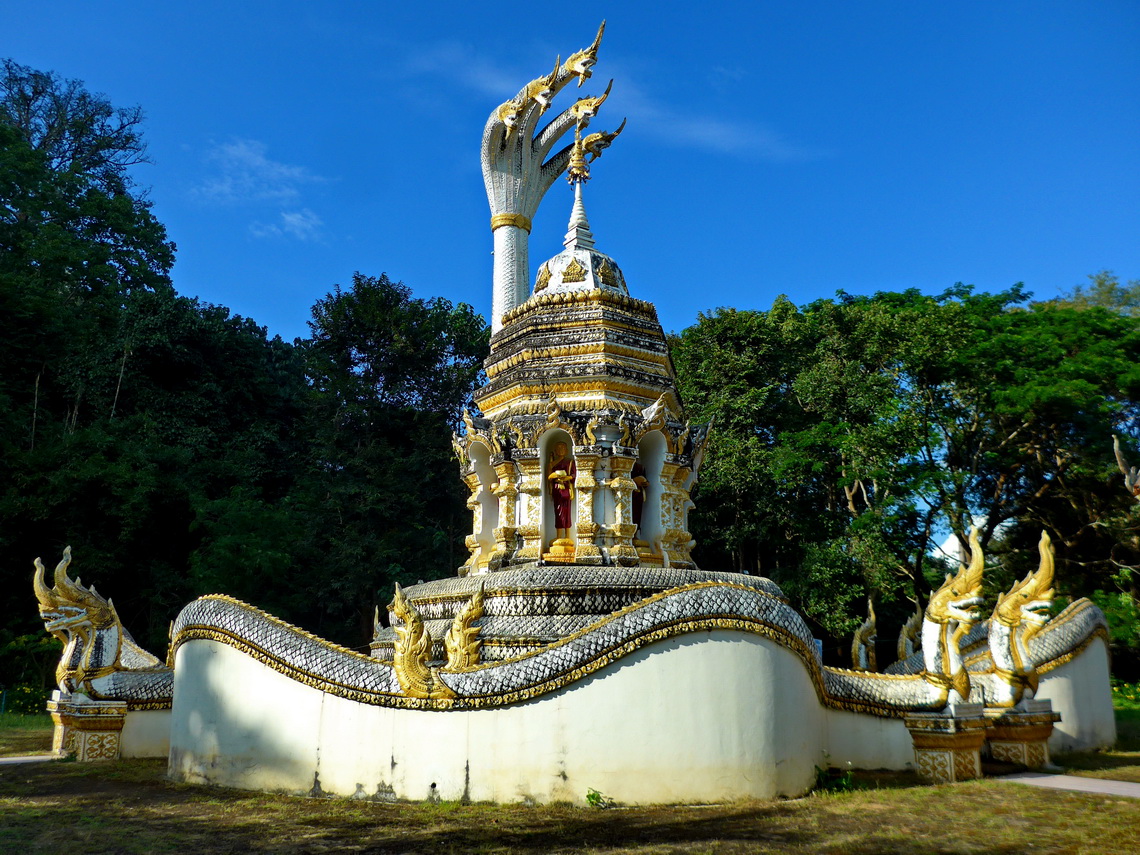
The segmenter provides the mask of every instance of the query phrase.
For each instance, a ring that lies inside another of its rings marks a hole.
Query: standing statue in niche
[[[635,486],[632,492],[632,522],[637,527],[634,537],[634,547],[642,561],[649,561],[656,557],[650,544],[645,540],[645,536],[641,528],[645,503],[647,498],[649,482],[647,476],[647,472],[641,461],[636,460],[631,470],[630,477]]]
[[[550,459],[547,478],[554,511],[554,518],[556,533],[550,552],[544,555],[547,560],[562,561],[572,561],[574,557],[574,545],[569,536],[569,531],[572,524],[572,514],[576,473],[576,465],[565,442],[559,441],[554,446]]]

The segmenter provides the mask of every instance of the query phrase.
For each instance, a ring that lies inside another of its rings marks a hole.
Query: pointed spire
[[[594,248],[594,238],[588,223],[583,200],[583,180],[574,180],[574,186],[575,198],[566,235],[563,244],[569,249],[582,249],[586,250]]]

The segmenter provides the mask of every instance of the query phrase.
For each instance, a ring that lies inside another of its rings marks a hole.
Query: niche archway
[[[665,532],[662,510],[662,495],[661,474],[665,458],[667,446],[666,439],[661,431],[655,430],[646,433],[638,443],[638,459],[645,471],[645,476],[648,482],[642,515],[639,539],[647,543],[654,552],[658,551],[658,546]]]
[[[484,572],[495,547],[494,531],[499,525],[499,499],[492,491],[498,481],[498,477],[491,463],[491,452],[484,443],[475,440],[469,447],[468,454],[479,483],[479,490],[475,498],[479,508],[479,526],[474,533],[479,545],[479,550],[476,555],[474,572]]]

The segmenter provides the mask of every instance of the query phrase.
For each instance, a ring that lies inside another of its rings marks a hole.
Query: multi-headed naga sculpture
[[[962,565],[956,575],[947,574],[943,585],[932,594],[926,610],[921,636],[924,659],[923,677],[935,686],[948,690],[947,704],[968,703],[970,695],[970,679],[962,659],[960,648],[961,640],[980,618],[978,608],[982,602],[982,588],[984,557],[975,529],[971,529],[969,540],[971,548],[971,558],[968,565]]]
[[[61,693],[86,695],[93,700],[111,699],[124,701],[133,708],[169,707],[173,691],[173,673],[161,661],[137,645],[123,626],[112,602],[67,576],[72,553],[69,546],[54,571],[54,586],[49,588],[45,580],[45,569],[39,558],[35,560],[34,588],[45,629],[64,643],[64,650],[56,671],[56,679]]]
[[[582,98],[539,130],[539,122],[554,98],[572,79],[577,78],[579,86],[592,75],[605,26],[603,20],[593,44],[573,54],[563,63],[556,62],[553,72],[529,82],[516,96],[493,110],[484,129],[482,145],[482,171],[490,208],[495,253],[492,319],[492,330],[497,331],[506,312],[525,301],[530,289],[528,241],[533,219],[544,195],[569,164],[574,143],[552,154],[560,139],[572,128],[586,127],[608,95]],[[588,149],[595,158],[615,135],[590,135]]]
[[[1049,619],[1049,612],[1053,599],[1054,558],[1050,537],[1043,531],[1039,544],[1040,562],[1038,569],[1013,586],[1009,592],[1000,596],[989,623],[988,640],[994,668],[992,695],[986,702],[999,707],[1014,707],[1026,700],[1032,700],[1038,688],[1039,676],[1028,646],[1031,639],[1039,633]]]

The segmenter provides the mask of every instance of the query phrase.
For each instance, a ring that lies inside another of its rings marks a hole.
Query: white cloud
[[[612,109],[626,115],[641,129],[672,145],[753,159],[788,162],[814,159],[826,155],[823,151],[795,144],[776,131],[762,123],[687,110],[680,106],[667,105],[648,94],[629,78],[620,88],[615,83]]]
[[[230,204],[270,201],[285,202],[299,199],[300,186],[324,180],[303,166],[286,164],[268,158],[266,144],[248,139],[235,139],[229,142],[215,145],[206,155],[206,159],[217,171],[193,190],[194,196],[208,201]]]
[[[458,83],[475,92],[497,97],[502,101],[512,97],[530,78],[520,81],[516,75],[486,57],[478,55],[473,46],[456,41],[446,41],[426,46],[409,57],[404,69],[407,76],[415,78],[422,76],[444,78],[453,83]]]
[[[303,241],[316,241],[322,236],[323,221],[312,211],[306,208],[295,211],[284,211],[279,214],[278,221],[273,223],[254,222],[250,226],[250,233],[255,237],[261,238],[272,237],[288,237]]]

